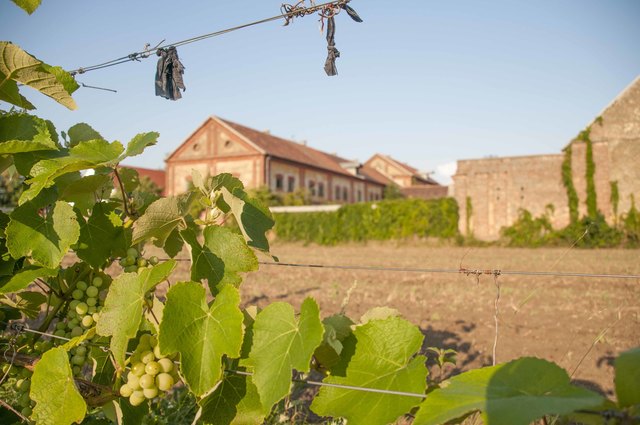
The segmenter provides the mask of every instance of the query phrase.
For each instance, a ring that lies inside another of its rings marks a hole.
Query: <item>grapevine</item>
[[[13,110],[0,112],[0,155],[4,165],[24,177],[24,189],[13,212],[0,214],[0,332],[3,403],[11,407],[2,420],[60,425],[109,420],[119,423],[142,423],[141,417],[180,391],[187,391],[197,404],[196,424],[260,423],[281,411],[293,391],[293,381],[321,386],[309,407],[315,414],[347,420],[349,424],[387,424],[412,414],[414,424],[443,424],[479,411],[487,423],[525,424],[550,415],[580,423],[584,414],[633,424],[640,410],[640,348],[621,354],[615,363],[617,401],[611,401],[594,392],[573,385],[566,371],[542,359],[526,358],[467,372],[428,387],[423,333],[392,309],[374,309],[358,319],[341,314],[323,318],[316,300],[307,297],[297,312],[289,303],[275,302],[262,309],[241,307],[240,289],[244,274],[258,270],[256,251],[271,255],[267,234],[275,223],[267,208],[247,194],[241,181],[229,174],[210,176],[192,173],[193,189],[174,198],[141,193],[135,171],[123,171],[119,163],[158,143],[157,132],[139,133],[126,144],[106,141],[99,132],[83,122],[62,133],[38,116]],[[12,90],[0,92],[0,99],[25,110],[33,107],[19,92],[20,85],[39,81],[36,87],[67,107],[76,107],[71,96],[77,85],[69,75],[42,62],[10,43],[0,42],[2,69],[14,70],[32,64],[24,73],[10,73],[3,83]],[[178,255],[188,255],[188,281],[172,282]],[[142,255],[151,244],[164,251],[167,260]],[[165,294],[157,286],[171,281]]]

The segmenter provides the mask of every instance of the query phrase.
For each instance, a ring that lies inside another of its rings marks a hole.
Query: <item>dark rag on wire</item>
[[[327,43],[328,55],[324,67],[325,71],[328,76],[337,76],[336,59],[340,57],[340,52],[335,46],[335,21],[334,16],[328,17],[326,40],[327,38]],[[344,4],[340,7],[345,10],[352,20],[359,23],[363,22],[355,10],[346,4]]]
[[[337,75],[336,60],[340,56],[340,52],[338,50],[335,46],[335,20],[333,16],[328,18],[327,31],[326,37],[328,45],[327,44],[328,54],[324,68],[325,71],[328,76],[333,76]]]
[[[179,100],[182,96],[180,90],[186,90],[183,80],[184,67],[180,61],[175,47],[172,46],[166,49],[162,48],[157,50],[157,55],[160,57],[157,64],[157,69],[155,79],[155,85],[156,95],[172,100]]]

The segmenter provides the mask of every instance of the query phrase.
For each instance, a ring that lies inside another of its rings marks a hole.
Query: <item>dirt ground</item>
[[[316,298],[324,317],[339,312],[344,299],[350,291],[346,313],[355,320],[372,307],[387,306],[397,309],[407,319],[420,327],[425,336],[424,347],[454,348],[459,354],[456,368],[444,370],[446,375],[491,364],[495,332],[494,314],[497,289],[492,275],[479,277],[452,274],[388,271],[372,271],[284,267],[262,264],[258,272],[247,275],[241,289],[244,306],[255,304],[262,307],[276,301],[288,301],[297,309],[306,297]],[[573,374],[573,379],[609,396],[613,395],[613,358],[619,353],[640,344],[640,280],[538,276],[502,276],[496,279],[500,287],[498,340],[496,354],[499,363],[523,356],[541,357],[555,362]],[[388,243],[326,247],[276,243],[271,250],[284,263],[308,263],[330,265],[356,265],[417,268],[486,269],[622,274],[640,274],[640,251],[627,250],[528,249],[435,247],[425,243]],[[186,263],[182,264],[172,279],[187,280]],[[270,261],[262,255],[261,261]]]

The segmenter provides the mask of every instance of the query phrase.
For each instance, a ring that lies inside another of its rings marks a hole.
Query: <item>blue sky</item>
[[[323,70],[327,45],[315,16],[297,19],[288,27],[272,22],[178,48],[179,55],[186,68],[184,77],[187,90],[180,101],[173,102],[154,96],[155,57],[84,74],[77,79],[83,83],[117,90],[118,94],[83,88],[74,95],[80,109],[71,112],[25,87],[22,92],[37,106],[39,115],[51,119],[61,131],[78,122],[87,122],[109,139],[126,142],[137,133],[154,130],[162,134],[158,145],[129,164],[161,169],[164,158],[210,115],[216,115],[284,137],[307,142],[313,147],[363,161],[376,152],[386,153],[425,171],[445,170],[456,159],[557,152],[640,73],[640,0],[578,0],[406,1],[353,0],[350,4],[365,21],[358,25],[343,13],[336,18],[336,42],[342,56],[337,61],[339,76],[327,77]],[[0,40],[10,40],[46,62],[69,69],[96,64],[140,50],[147,42],[153,45],[165,38],[167,43],[279,14],[280,2],[271,0],[199,1],[129,1],[45,0],[31,17],[6,0],[0,3]]]

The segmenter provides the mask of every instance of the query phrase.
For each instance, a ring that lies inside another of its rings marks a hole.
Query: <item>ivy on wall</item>
[[[618,223],[618,219],[619,203],[620,200],[619,195],[619,189],[617,181],[610,181],[610,200],[612,207],[614,215],[614,223],[617,227]]]
[[[466,211],[465,215],[466,221],[466,226],[465,228],[466,236],[471,236],[472,234],[471,224],[471,220],[473,213],[473,208],[472,201],[470,196],[467,196],[466,199],[465,211]]]
[[[562,163],[562,181],[567,193],[569,211],[570,223],[576,223],[579,218],[578,206],[579,200],[573,181],[572,174],[572,145],[569,145],[564,151],[564,159]]]
[[[585,154],[586,170],[585,176],[586,180],[586,197],[587,215],[590,217],[595,217],[598,211],[597,204],[597,196],[595,186],[595,163],[593,157],[593,144],[590,138],[591,125],[579,134],[578,139],[586,144],[586,156]]]

